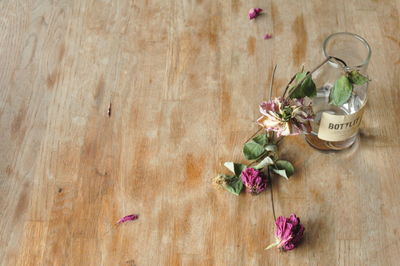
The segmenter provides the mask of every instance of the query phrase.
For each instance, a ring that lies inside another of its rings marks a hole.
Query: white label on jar
[[[324,112],[322,115],[318,133],[318,138],[328,141],[343,141],[351,137],[356,134],[360,125],[364,109],[365,104],[360,110],[355,113],[348,115],[335,115]]]

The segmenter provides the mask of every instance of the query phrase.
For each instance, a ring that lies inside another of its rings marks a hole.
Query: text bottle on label
[[[322,115],[318,133],[318,138],[328,141],[343,141],[355,135],[358,131],[362,118],[364,110],[364,106],[358,111],[349,115],[336,115],[325,112]]]

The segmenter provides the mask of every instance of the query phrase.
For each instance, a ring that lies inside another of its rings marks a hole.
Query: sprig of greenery
[[[315,84],[312,78],[313,73],[327,62],[331,60],[335,61],[343,68],[344,74],[337,79],[334,84],[330,92],[329,98],[330,104],[340,106],[347,102],[350,98],[353,92],[355,86],[361,86],[369,81],[368,77],[361,74],[358,70],[350,69],[344,61],[338,58],[332,56],[328,56],[322,63],[316,67],[312,71],[306,72],[302,71],[297,73],[290,81],[285,90],[282,97],[285,97],[287,91],[289,90],[288,98],[294,98],[315,97],[317,92]],[[293,81],[295,81],[295,85],[291,85]]]

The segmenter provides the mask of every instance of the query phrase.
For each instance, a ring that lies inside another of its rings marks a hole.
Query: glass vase
[[[315,118],[312,124],[312,133],[306,136],[307,142],[316,149],[323,150],[342,150],[350,147],[356,141],[364,109],[367,99],[367,94],[368,82],[362,85],[353,84],[353,89],[349,100],[340,105],[331,104],[330,97],[331,92],[336,80],[344,74],[354,70],[359,71],[360,74],[367,76],[367,69],[371,54],[371,50],[369,45],[365,39],[356,34],[345,32],[341,32],[332,34],[326,38],[323,44],[323,53],[326,59],[331,56],[338,59],[331,59],[314,73],[313,78],[317,88],[317,95],[313,99],[313,110],[315,114]]]

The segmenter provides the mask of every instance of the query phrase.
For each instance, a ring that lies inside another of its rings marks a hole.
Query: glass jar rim
[[[371,56],[371,48],[367,41],[362,37],[356,34],[348,32],[338,32],[330,35],[324,40],[323,45],[323,52],[325,57],[328,58],[329,56],[327,53],[326,49],[329,41],[332,39],[330,38],[336,37],[339,35],[347,35],[353,37],[359,41],[366,47],[368,52],[367,56],[363,62],[363,63],[360,64],[355,66],[347,66],[347,68],[360,68],[368,64]],[[329,60],[330,63],[336,65],[337,65],[333,60]]]

